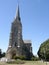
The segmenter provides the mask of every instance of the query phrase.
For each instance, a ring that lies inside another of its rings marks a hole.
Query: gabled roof
[[[30,45],[31,41],[32,40],[24,40],[24,43],[29,43]]]

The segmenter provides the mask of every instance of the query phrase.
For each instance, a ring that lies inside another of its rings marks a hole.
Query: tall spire
[[[16,14],[15,18],[20,19],[20,15],[19,8],[19,4],[17,7]]]

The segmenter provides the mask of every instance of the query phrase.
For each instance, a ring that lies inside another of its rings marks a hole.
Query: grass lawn
[[[25,63],[23,64],[9,64],[2,62],[0,62],[0,65],[46,65],[46,62],[42,63],[44,62],[38,61],[25,61]],[[47,62],[47,65],[49,65],[49,62]]]

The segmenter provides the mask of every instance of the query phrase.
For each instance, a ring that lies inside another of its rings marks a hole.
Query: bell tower
[[[17,13],[15,18],[13,22],[12,21],[11,32],[10,37],[9,46],[13,46],[11,47],[16,46],[20,46],[20,41],[22,38],[22,26],[20,17],[19,6],[17,8]]]
[[[22,39],[22,27],[20,15],[19,9],[19,5],[18,5],[17,10],[16,14],[17,13],[15,17],[13,22],[12,23],[10,35],[9,44],[8,49],[6,55],[8,58],[12,58],[13,55],[16,54],[14,55],[18,56],[22,54],[22,44],[23,46]]]

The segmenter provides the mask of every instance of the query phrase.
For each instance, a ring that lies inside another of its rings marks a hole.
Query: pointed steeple
[[[19,19],[20,21],[20,15],[19,8],[19,4],[17,7],[15,19]]]

